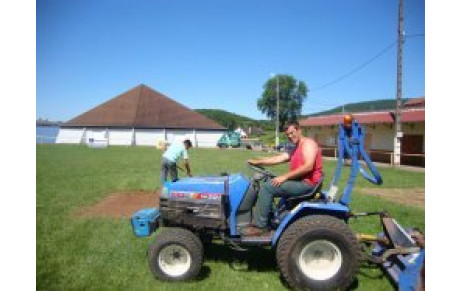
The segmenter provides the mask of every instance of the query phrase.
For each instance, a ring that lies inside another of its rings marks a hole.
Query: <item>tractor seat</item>
[[[313,198],[315,194],[321,190],[324,177],[324,175],[323,175],[318,182],[315,187],[310,190],[312,191],[307,192],[307,193],[296,196],[286,197],[286,201],[287,203],[292,205],[294,203],[299,202]]]

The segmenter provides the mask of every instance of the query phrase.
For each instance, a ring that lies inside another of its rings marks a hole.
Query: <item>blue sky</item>
[[[155,1],[82,0],[78,1],[36,0],[36,117],[66,121],[142,83],[157,90],[190,108],[221,109],[258,119],[266,118],[257,108],[257,100],[263,92],[263,85],[270,77],[270,73],[289,74],[306,83],[310,90],[302,110],[304,114],[328,109],[346,103],[396,97],[396,45],[355,73],[331,85],[323,86],[345,75],[374,57],[397,40],[397,22],[398,0],[336,0],[310,1],[302,0],[218,1],[214,0],[190,1],[159,0]],[[421,0],[405,0],[405,33],[409,36],[404,44],[403,98],[425,96],[425,2]]]

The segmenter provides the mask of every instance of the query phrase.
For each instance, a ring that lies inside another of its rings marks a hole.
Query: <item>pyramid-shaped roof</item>
[[[182,105],[147,86],[141,84],[122,94],[76,117],[60,126],[64,127],[117,127],[140,128],[182,128],[205,129],[216,129],[225,130],[226,128],[202,115]]]

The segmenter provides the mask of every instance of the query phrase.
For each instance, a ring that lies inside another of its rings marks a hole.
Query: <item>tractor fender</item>
[[[291,223],[295,221],[299,218],[305,216],[315,214],[320,214],[333,216],[344,220],[347,218],[350,211],[348,207],[338,203],[318,203],[302,202],[290,211],[290,213],[285,216],[273,235],[271,243],[271,247],[276,247],[278,241],[284,231]]]

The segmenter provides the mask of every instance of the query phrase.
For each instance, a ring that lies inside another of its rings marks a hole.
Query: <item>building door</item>
[[[402,139],[402,153],[409,154],[420,154],[424,152],[424,146],[423,148],[424,142],[424,136],[422,135],[404,135]]]

